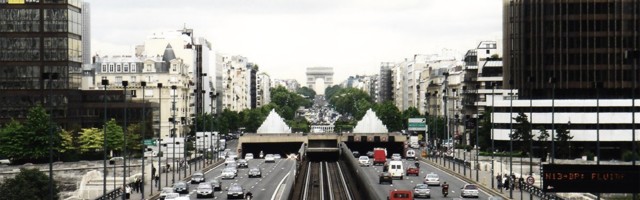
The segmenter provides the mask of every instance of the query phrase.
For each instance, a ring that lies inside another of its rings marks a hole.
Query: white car
[[[461,194],[460,192],[461,197],[473,197],[478,198],[479,193],[479,189],[478,189],[477,185],[473,184],[465,184],[461,189]]]
[[[246,152],[245,157],[244,159],[248,161],[249,160],[250,160],[254,159],[254,155],[251,153],[247,153]]]
[[[174,191],[173,187],[164,187],[164,189],[163,187],[159,196],[160,199],[163,200],[167,197],[169,196],[173,196],[173,194],[177,194],[175,195],[179,196],[179,194],[174,192]]]
[[[440,185],[439,176],[437,174],[433,173],[430,173],[426,175],[424,179],[424,184],[431,185]]]
[[[233,169],[229,168],[226,168],[222,170],[221,178],[224,179],[234,179],[236,176],[236,174]]]
[[[370,166],[371,164],[369,157],[365,156],[360,156],[358,159],[360,165],[363,166]]]
[[[232,158],[226,158],[224,162],[225,165],[228,165],[230,163],[236,163],[236,160]]]
[[[265,160],[265,164],[267,162],[275,162],[275,158],[272,154],[268,154],[264,156]]]
[[[394,160],[401,160],[402,158],[400,154],[396,153],[394,153],[393,155],[392,153],[391,159]]]

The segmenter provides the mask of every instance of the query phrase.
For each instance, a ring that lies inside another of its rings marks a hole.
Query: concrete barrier
[[[362,172],[358,162],[354,157],[352,151],[348,148],[346,144],[341,143],[341,147],[342,152],[341,156],[343,160],[346,165],[349,172],[355,175],[356,179],[357,188],[361,195],[363,195],[363,199],[386,199],[386,196],[383,197],[378,195],[375,191],[373,187],[368,187],[378,183],[373,183],[365,177],[363,177],[367,175]]]

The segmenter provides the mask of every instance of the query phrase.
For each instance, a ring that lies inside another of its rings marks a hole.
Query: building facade
[[[393,98],[393,92],[392,87],[393,89],[392,69],[395,64],[391,62],[382,62],[380,68],[379,78],[378,83],[378,94],[376,97],[376,102],[379,103],[392,100]]]
[[[222,75],[222,88],[219,90],[223,92],[220,97],[222,101],[221,108],[239,112],[245,109],[255,108],[256,104],[256,83],[257,65],[249,62],[246,57],[235,55],[232,56],[226,55],[220,59],[223,70]]]
[[[256,107],[260,107],[270,103],[270,96],[271,80],[269,75],[263,72],[264,73],[260,73],[257,75],[256,90],[257,90],[256,95],[256,100],[257,102]]]
[[[273,87],[280,87],[280,86],[284,87],[290,92],[296,92],[300,87],[300,85],[296,79],[274,79],[274,82]]]
[[[334,84],[333,79],[333,68],[331,67],[308,67],[306,72],[307,80],[307,87],[314,90],[318,95],[324,95],[324,90],[328,87],[333,85]]]

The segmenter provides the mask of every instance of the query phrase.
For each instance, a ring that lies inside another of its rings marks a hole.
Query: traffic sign
[[[408,130],[411,131],[425,131],[426,129],[426,119],[424,118],[409,118],[408,121]]]
[[[156,146],[156,140],[152,139],[146,139],[143,141],[144,145],[149,146]]]
[[[535,181],[534,177],[530,176],[528,176],[526,180],[527,183],[531,185],[532,185],[536,182]]]

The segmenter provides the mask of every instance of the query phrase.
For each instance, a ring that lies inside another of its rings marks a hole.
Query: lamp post
[[[103,99],[104,113],[103,135],[103,193],[102,197],[106,195],[106,187],[107,167],[107,145],[106,134],[107,114],[107,97],[106,90],[107,92],[107,87],[109,84],[109,80],[105,78],[104,78],[101,83],[104,89]]]
[[[497,84],[494,82],[491,83],[492,91],[492,102],[491,107],[492,105],[491,118],[491,162],[491,178],[490,178],[492,183],[491,184],[492,190],[494,187],[494,167],[495,163],[494,158],[495,147],[494,140],[494,133],[493,122],[495,110],[495,88]]]
[[[163,86],[163,84],[161,83],[157,83],[158,93],[158,100],[159,104],[158,109],[158,119],[159,123],[158,130],[158,136],[157,134],[158,140],[158,170],[158,181],[157,179],[158,185],[158,191],[161,191],[161,182],[162,184],[160,172],[161,174],[162,172],[161,161],[161,157],[159,156],[161,153],[161,144],[162,138],[161,134],[162,126],[162,117],[161,112],[162,108],[161,103],[162,92],[161,90]],[[167,175],[165,172],[165,182],[167,179]],[[165,157],[164,153],[162,153],[162,157]]]
[[[476,143],[475,147],[476,151],[476,163],[475,161],[476,169],[476,182],[480,181],[479,180],[479,157],[479,121],[480,115],[478,107],[476,105],[476,114],[477,112],[476,118],[476,122],[475,126],[476,132],[476,137],[475,141]],[[476,96],[479,96],[478,91],[480,88],[480,84],[476,85]],[[490,179],[493,179],[493,177],[490,177]]]
[[[449,74],[448,72],[444,72],[443,75],[445,76],[444,85],[443,95],[444,107],[444,113],[445,121],[445,126],[447,137],[447,141],[448,143],[451,139],[450,137],[449,124],[449,119],[447,113],[447,108],[448,110],[447,103],[447,98],[448,92],[447,94],[448,84],[448,78]],[[453,146],[453,141],[451,144],[452,148]],[[449,166],[451,166],[451,163],[449,163]],[[447,152],[448,150],[450,148],[447,148]],[[444,163],[446,167],[446,165],[448,164]]]
[[[602,83],[597,81],[593,83],[593,86],[596,90],[596,114],[597,112],[596,121],[596,127],[597,147],[597,157],[596,164],[599,165],[600,165],[601,156],[600,155],[600,129],[599,106],[599,102],[600,90],[602,87]],[[599,195],[598,193],[598,197],[599,199]]]
[[[124,88],[124,130],[123,139],[124,137],[123,155],[124,159],[123,160],[123,189],[125,189],[127,184],[126,180],[127,174],[127,136],[128,132],[127,123],[127,91],[128,81],[122,81],[122,85]],[[125,195],[123,195],[121,199],[125,200]]]
[[[204,115],[204,102],[205,104],[204,96],[206,93],[203,86],[204,82],[201,78],[206,76],[208,75],[205,73],[199,72],[201,73],[201,77],[199,88],[200,86],[200,92],[196,98],[198,101],[199,99],[200,104],[198,104],[200,108],[200,110],[199,110],[203,120],[203,127],[205,127],[205,129],[203,129],[203,137],[206,130],[206,124],[203,117]],[[204,138],[202,138],[202,150],[200,162],[201,164],[201,169],[204,169],[207,157],[205,156],[206,150],[205,146],[206,146]],[[196,111],[196,124],[197,122],[198,110],[197,108]]]
[[[54,107],[52,94],[52,82],[58,78],[58,73],[44,73],[45,79],[48,80],[49,99],[48,98],[50,108],[49,119],[48,123],[49,123],[48,129],[49,135],[49,143],[48,141],[49,149],[49,181],[48,185],[49,189],[49,195],[52,199],[54,195],[53,188],[53,183],[54,185],[53,178],[53,144],[54,140],[53,133],[53,107]]]
[[[528,77],[529,87],[529,96],[530,102],[529,100],[530,106],[529,122],[530,126],[529,145],[529,156],[530,160],[529,165],[529,175],[532,176],[533,174],[533,170],[532,166],[533,160],[532,161],[533,155],[533,127],[533,116],[532,114],[533,110],[532,106],[533,92],[533,88],[535,84],[535,79],[532,75]],[[533,193],[530,192],[530,198],[528,199],[533,199]]]
[[[175,97],[176,99],[176,92],[177,86],[175,85],[171,85],[173,99],[172,104],[172,116],[171,120],[173,124],[173,128],[171,130],[171,136],[173,139],[173,145],[172,154],[173,154],[172,158],[173,166],[171,166],[175,169],[176,162],[175,157],[175,146],[176,140],[175,142],[176,132],[176,115],[175,117],[176,108],[175,106],[176,102]],[[172,172],[172,183],[175,183],[175,174],[176,174],[173,170]]]
[[[146,110],[145,93],[146,81],[142,81],[141,80],[140,85],[142,88],[143,105],[142,114],[142,126],[141,139],[143,142],[145,138],[146,126]],[[145,155],[146,145],[142,144],[139,144],[143,146],[142,151],[142,159],[141,157],[142,163],[142,180],[144,186],[145,178],[145,164],[144,159],[145,161]],[[144,187],[145,186],[141,187],[141,198],[144,199]]]
[[[509,117],[510,115],[509,130],[509,141],[510,151],[509,156],[510,168],[510,172],[509,176],[510,178],[513,173],[513,161],[512,157],[513,151],[513,122],[512,124],[513,118],[512,116],[513,112],[513,80],[509,80],[510,90],[509,94],[510,102],[510,110]],[[513,188],[510,187],[510,197],[512,200],[513,196]],[[509,182],[511,183],[513,180]]]
[[[213,159],[214,155],[213,137],[214,121],[213,114],[214,110],[213,105],[214,94],[214,90],[212,89],[213,90],[209,92],[209,96],[211,100],[210,106],[211,122],[211,127],[210,132],[211,130],[210,141],[211,159],[212,160],[216,160],[217,162],[217,157]]]
[[[555,79],[554,77],[550,77],[549,79],[549,83],[552,84],[552,108],[551,127],[552,127],[551,134],[552,147],[551,150],[551,162],[553,165],[555,158],[555,113]]]

